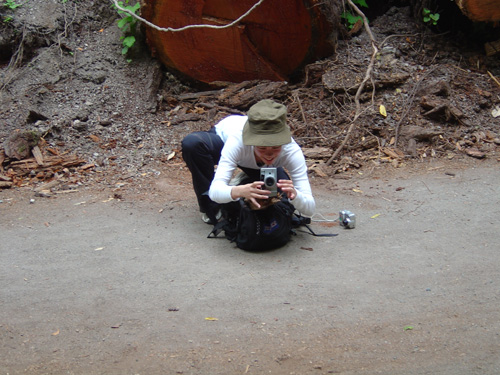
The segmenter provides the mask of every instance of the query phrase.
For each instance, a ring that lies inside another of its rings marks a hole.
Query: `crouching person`
[[[308,217],[313,215],[315,208],[315,202],[311,189],[304,156],[299,146],[292,137],[286,118],[287,111],[285,106],[267,98],[257,103],[250,108],[246,116],[232,115],[223,119],[209,131],[194,132],[186,136],[182,143],[182,155],[192,175],[193,184],[203,221],[214,224],[220,219],[220,204],[228,203],[243,198],[257,208],[270,197],[271,192],[263,188],[264,183],[261,179],[260,172],[261,168],[276,167],[278,172],[277,186],[301,215]],[[245,183],[237,185],[229,184],[234,172],[239,167],[246,175]],[[218,165],[215,172],[214,165]]]

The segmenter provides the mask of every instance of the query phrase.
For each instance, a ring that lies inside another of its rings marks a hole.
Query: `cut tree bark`
[[[464,14],[469,18],[474,21],[493,22],[500,21],[500,0],[455,0],[455,1]]]
[[[296,72],[310,62],[331,55],[334,51],[342,1],[338,0],[265,0],[236,25],[222,29],[206,28],[191,28],[180,32],[161,31],[146,25],[146,37],[153,54],[157,56],[165,65],[195,80],[207,83],[219,81],[238,82],[249,80],[267,80],[280,81],[287,80]],[[141,10],[144,18],[160,28],[179,28],[190,25],[214,25],[221,26],[229,24],[244,14],[257,3],[257,0],[142,0],[143,4]]]

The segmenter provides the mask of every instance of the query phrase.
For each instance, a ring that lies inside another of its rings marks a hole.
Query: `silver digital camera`
[[[261,168],[260,171],[260,179],[264,182],[263,189],[268,190],[271,192],[270,197],[274,197],[277,196],[277,181],[278,183],[277,174],[277,168],[271,167],[267,168]]]
[[[355,214],[347,210],[343,210],[339,212],[339,222],[341,226],[347,229],[351,229],[355,228],[356,224],[356,218]]]

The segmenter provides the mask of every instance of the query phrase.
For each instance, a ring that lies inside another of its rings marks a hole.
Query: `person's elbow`
[[[302,216],[311,217],[314,215],[316,207],[315,200],[313,196],[311,195],[298,192],[298,193],[297,197],[293,200],[291,202],[293,205],[295,201],[296,203],[296,207],[297,211],[299,211]]]
[[[312,217],[314,215],[316,207],[315,202],[313,199],[312,202],[310,202],[301,214],[304,216],[308,217]]]
[[[218,197],[217,190],[212,184],[209,189],[208,194],[209,198],[213,201],[218,203],[217,199]]]

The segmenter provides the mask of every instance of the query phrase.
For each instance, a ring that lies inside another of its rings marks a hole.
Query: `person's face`
[[[254,149],[254,153],[258,162],[262,162],[266,165],[271,165],[276,159],[280,153],[282,148],[282,146],[275,146],[269,147],[255,146]]]

